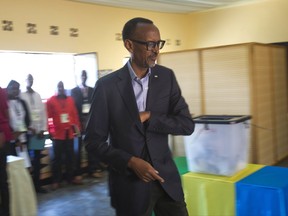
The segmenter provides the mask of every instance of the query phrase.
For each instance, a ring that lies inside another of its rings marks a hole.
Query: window
[[[59,81],[63,81],[65,89],[70,89],[76,86],[76,82],[74,72],[74,54],[65,54],[27,53],[16,53],[0,52],[0,65],[1,75],[0,86],[5,89],[12,78],[21,84],[20,89],[25,92],[26,84],[26,78],[29,73],[33,75],[34,79],[33,89],[41,95],[42,99],[46,99],[50,97],[55,94],[57,88],[57,84]]]

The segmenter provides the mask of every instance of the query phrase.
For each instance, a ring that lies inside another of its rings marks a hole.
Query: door
[[[91,52],[89,53],[82,53],[74,55],[74,71],[75,81],[77,85],[80,85],[81,83],[81,72],[82,70],[86,70],[87,74],[87,80],[86,84],[89,86],[94,87],[96,82],[98,79],[98,68],[97,53],[95,52]]]

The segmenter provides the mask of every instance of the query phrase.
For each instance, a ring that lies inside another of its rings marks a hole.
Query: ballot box
[[[245,168],[248,162],[249,158],[250,134],[250,116],[236,115],[233,116],[229,115],[204,115],[193,118],[195,123],[195,130],[193,134],[189,136],[184,136],[185,152],[189,171],[194,172],[204,173],[217,175],[230,176],[234,175],[237,172]]]

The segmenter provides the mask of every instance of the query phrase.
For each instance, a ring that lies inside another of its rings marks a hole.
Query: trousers
[[[10,215],[9,198],[9,192],[8,181],[7,183],[8,178],[6,169],[7,165],[7,151],[5,147],[6,145],[7,147],[10,143],[8,142],[7,144],[6,142],[3,148],[0,148],[0,215],[3,216],[8,216]]]

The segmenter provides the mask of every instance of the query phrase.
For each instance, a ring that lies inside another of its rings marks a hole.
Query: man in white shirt
[[[41,187],[40,180],[40,173],[41,165],[40,161],[41,157],[41,152],[44,148],[43,141],[44,137],[44,133],[47,129],[47,117],[46,108],[42,101],[40,95],[32,89],[33,82],[34,80],[32,75],[28,74],[26,81],[27,85],[26,86],[26,92],[22,92],[20,96],[26,103],[30,114],[31,124],[29,128],[32,132],[30,139],[35,138],[41,141],[38,146],[34,146],[28,145],[29,149],[34,153],[33,160],[33,179],[36,191],[36,192],[41,193],[46,193],[47,191]]]

